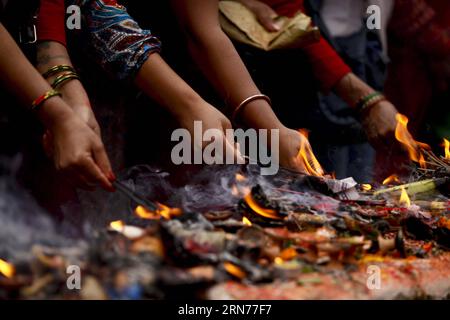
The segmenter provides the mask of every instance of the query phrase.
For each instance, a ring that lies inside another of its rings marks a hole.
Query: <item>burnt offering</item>
[[[124,208],[114,216],[101,214],[105,221],[78,240],[59,242],[32,240],[20,250],[2,250],[0,258],[0,299],[147,299],[184,298],[215,299],[220,298],[243,299],[345,299],[444,298],[450,294],[450,239],[449,200],[436,188],[429,188],[429,177],[411,182],[392,179],[384,186],[358,185],[351,179],[340,181],[319,174],[309,177],[282,170],[277,176],[268,178],[260,175],[254,166],[227,168],[209,168],[190,177],[190,182],[181,186],[172,183],[170,174],[154,173],[147,180],[133,170],[121,177],[122,198],[106,202],[105,211]],[[368,270],[382,269],[381,286],[375,290],[368,276]],[[439,179],[447,179],[448,175],[441,173]],[[426,195],[418,196],[426,188]]]

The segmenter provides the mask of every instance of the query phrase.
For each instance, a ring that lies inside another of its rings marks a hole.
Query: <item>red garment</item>
[[[65,19],[65,7],[64,0],[41,0],[39,14],[37,30],[38,40],[41,41],[51,40],[52,41],[56,41],[66,46]]]
[[[291,17],[295,15],[298,11],[303,10],[304,10],[303,5],[304,0],[261,0],[267,4],[279,14],[279,15]]]
[[[306,54],[308,59],[311,64],[314,76],[318,81],[322,89],[326,92],[331,91],[336,84],[346,75],[351,72],[351,70],[340,57],[328,42],[322,37],[321,37],[319,42],[304,47],[303,50]],[[305,12],[304,0],[261,0],[265,3],[272,7],[278,14],[291,17],[299,11]]]
[[[64,0],[40,0],[40,6],[38,24],[38,28],[37,32],[39,41],[45,41],[47,40],[56,41],[66,46],[66,34],[65,30],[66,20],[65,22],[66,14],[65,5]],[[116,0],[103,0],[104,5],[118,5]]]

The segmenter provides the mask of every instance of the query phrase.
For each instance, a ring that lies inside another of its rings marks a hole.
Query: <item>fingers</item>
[[[269,7],[265,8],[267,9],[261,10],[260,9],[260,13],[258,15],[258,20],[267,31],[275,32],[280,30],[280,26],[277,24],[275,19],[278,17],[277,13],[274,11]]]
[[[116,178],[112,170],[108,155],[107,154],[103,144],[99,142],[94,146],[93,151],[93,157],[98,166],[106,178],[111,182],[113,182]]]
[[[112,184],[94,161],[95,160],[87,156],[78,166],[79,171],[83,173],[81,175],[88,181],[88,185],[92,184],[95,185],[99,183],[105,190],[109,191],[113,191],[115,190]]]
[[[224,135],[224,151],[227,158],[227,160],[233,160],[233,163],[241,164],[245,164],[245,161],[241,154],[239,144],[234,142],[234,134],[232,135],[226,134],[227,130],[232,129],[232,124],[228,121],[226,121],[222,123],[222,124]],[[229,153],[233,155],[233,157],[228,157]]]

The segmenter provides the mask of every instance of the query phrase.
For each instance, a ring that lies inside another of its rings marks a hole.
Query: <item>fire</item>
[[[116,231],[119,232],[123,231],[123,230],[125,226],[124,222],[120,220],[116,220],[118,221],[114,221],[110,223],[111,230],[112,229]]]
[[[445,159],[450,160],[450,141],[444,138],[443,140],[444,140],[443,144],[445,152]]]
[[[158,203],[159,208],[155,211],[151,211],[141,206],[136,207],[135,212],[137,216],[143,219],[152,220],[156,220],[161,218],[162,217],[168,220],[174,217],[174,216],[178,216],[182,214],[181,209],[177,208],[171,208],[165,205]]]
[[[297,251],[292,247],[284,249],[280,254],[279,257],[280,258],[284,261],[291,260],[297,257]]]
[[[252,223],[248,218],[244,217],[243,216],[242,223],[247,226],[252,226]]]
[[[396,174],[394,174],[390,176],[384,180],[382,184],[384,185],[388,185],[393,183],[391,182],[399,183],[401,182],[399,178]]]
[[[12,278],[13,277],[15,273],[15,269],[13,265],[1,259],[0,260],[0,274],[1,274],[8,278]]]
[[[402,188],[401,195],[399,201],[400,205],[401,205],[407,208],[411,207],[411,201],[409,196],[405,188]]]
[[[426,162],[423,154],[420,149],[425,149],[429,150],[431,148],[428,145],[414,140],[412,136],[408,131],[407,127],[409,120],[407,117],[399,113],[398,113],[396,117],[397,121],[397,125],[396,129],[395,134],[396,139],[403,144],[406,148],[409,154],[410,159],[415,162],[420,164],[421,168],[426,168]]]
[[[282,218],[278,216],[275,210],[266,208],[262,208],[253,198],[251,192],[246,195],[244,199],[245,201],[254,212],[264,217],[271,219],[281,220]]]
[[[308,142],[308,132],[305,130],[300,130],[300,133],[306,138],[302,140],[299,152],[297,157],[301,159],[304,164],[308,174],[314,176],[320,177],[324,176],[324,171],[314,154],[311,147]]]
[[[372,185],[370,184],[362,184],[361,186],[362,190],[367,191],[371,191],[372,189]]]
[[[224,264],[223,265],[225,270],[230,274],[240,279],[244,279],[246,276],[246,274],[242,269],[235,265],[229,262],[224,262]]]
[[[278,265],[282,265],[284,262],[284,261],[281,257],[277,257],[274,259],[274,263]]]
[[[236,181],[241,182],[243,182],[247,180],[246,177],[241,174],[237,173],[235,177]]]

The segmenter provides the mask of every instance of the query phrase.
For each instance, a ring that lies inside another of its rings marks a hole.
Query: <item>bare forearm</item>
[[[356,107],[356,105],[361,98],[370,94],[376,91],[366,83],[359,78],[353,73],[349,73],[340,80],[334,88],[334,92],[351,107]]]
[[[355,107],[362,97],[366,96],[376,91],[368,85],[359,78],[353,73],[349,73],[340,80],[334,89],[335,93],[340,97],[351,107]]]
[[[40,75],[23,54],[8,33],[4,27],[0,24],[0,41],[2,44],[0,47],[0,81],[26,106],[30,106],[35,99],[51,89],[49,85]],[[45,103],[38,113],[38,115],[47,128],[51,128],[54,124],[71,116],[71,109],[58,98],[52,98]]]
[[[202,98],[166,64],[159,54],[153,53],[139,71],[135,80],[136,85],[147,95],[152,98],[176,117],[182,117],[184,113],[189,112],[189,109],[194,108],[199,104],[203,102]]]
[[[52,67],[63,64],[73,66],[66,48],[60,43],[53,41],[46,41],[38,44],[37,49],[37,68],[42,74]],[[89,99],[81,82],[77,80],[71,80],[59,88],[58,89],[62,94],[65,101],[72,107],[90,107]],[[57,75],[55,75],[48,78],[49,83],[53,82]]]
[[[221,30],[218,17],[218,1],[210,1],[206,2],[197,0],[172,0],[174,9],[177,14],[182,27],[185,31],[191,53],[197,64],[208,79],[227,103],[230,110],[234,110],[242,101],[250,96],[260,93],[240,57],[229,38]],[[277,128],[282,126],[266,101],[258,100],[247,105],[240,114],[239,119],[249,126],[257,128]]]

